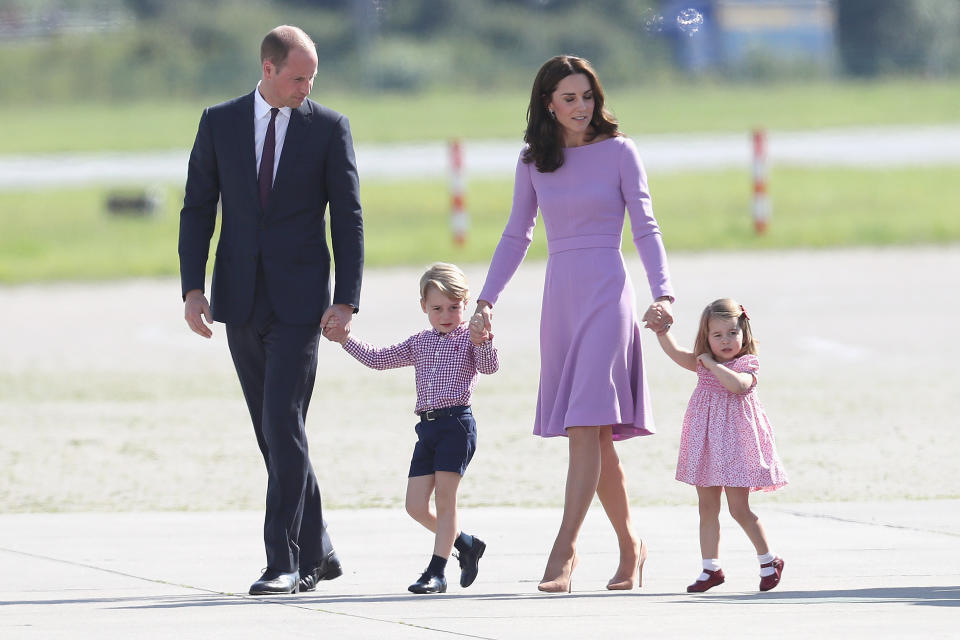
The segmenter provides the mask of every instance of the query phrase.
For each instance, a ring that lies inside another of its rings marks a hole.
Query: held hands
[[[492,339],[493,335],[485,326],[483,316],[479,313],[475,313],[472,317],[469,324],[470,332],[470,340],[474,345],[479,346]]]
[[[493,314],[492,307],[486,300],[478,300],[475,312],[471,318],[470,325],[470,338],[472,343],[479,346],[485,341],[492,339],[492,320]]]
[[[645,327],[650,329],[658,335],[663,335],[669,330],[673,323],[672,306],[669,299],[663,298],[652,303],[645,313],[642,319]]]
[[[206,324],[213,325],[213,320],[209,304],[205,296],[201,290],[197,289],[188,292],[185,299],[185,309],[184,314],[185,320],[192,331],[203,337],[208,339],[212,337],[212,331]]]
[[[353,310],[349,305],[339,304],[334,304],[326,310],[321,320],[322,333],[328,340],[342,344],[345,344],[350,335]]]
[[[342,344],[346,342],[349,336],[349,331],[344,329],[338,316],[332,314],[323,326],[323,334],[328,340]]]

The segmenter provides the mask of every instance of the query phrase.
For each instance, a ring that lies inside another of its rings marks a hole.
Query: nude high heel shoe
[[[636,571],[636,584],[637,588],[642,587],[642,570],[647,557],[647,548],[645,543],[642,539],[640,544],[638,565]],[[631,590],[634,586],[634,579],[632,575],[629,579],[619,580],[614,576],[607,585],[607,590]]]
[[[545,572],[544,579],[538,584],[538,590],[542,592],[555,593],[568,593],[572,592],[572,574],[579,560],[575,553],[569,564],[569,571],[561,573],[558,577],[548,580]]]

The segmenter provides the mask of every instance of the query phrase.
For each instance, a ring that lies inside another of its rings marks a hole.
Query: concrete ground
[[[960,529],[960,500],[918,502],[779,504],[758,509],[786,564],[781,584],[771,592],[759,593],[756,560],[745,537],[726,514],[721,555],[728,581],[705,594],[687,594],[684,587],[698,575],[696,508],[686,507],[636,508],[635,517],[650,549],[641,590],[610,593],[603,588],[617,564],[614,535],[599,509],[592,510],[583,530],[571,595],[540,594],[536,589],[552,533],[561,516],[558,509],[480,508],[464,510],[463,523],[489,543],[476,584],[460,589],[455,559],[447,570],[451,585],[446,595],[414,596],[405,590],[426,564],[432,544],[430,536],[399,509],[331,510],[327,516],[346,574],[310,593],[278,597],[250,597],[245,591],[258,574],[260,516],[258,512],[185,513],[21,514],[0,516],[0,633],[4,640],[82,638],[262,638],[279,631],[286,637],[361,639],[496,638],[501,639],[643,637],[666,638],[956,638],[960,595],[960,564],[956,552]]]

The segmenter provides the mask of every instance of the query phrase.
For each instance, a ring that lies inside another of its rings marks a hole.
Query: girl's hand
[[[711,364],[717,364],[713,358],[710,354],[705,352],[697,356],[697,360],[706,367],[709,368]]]

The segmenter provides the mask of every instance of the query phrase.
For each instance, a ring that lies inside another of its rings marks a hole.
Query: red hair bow
[[[742,314],[742,316],[748,320],[750,320],[750,318],[745,309],[743,305],[739,305],[740,310]]]

